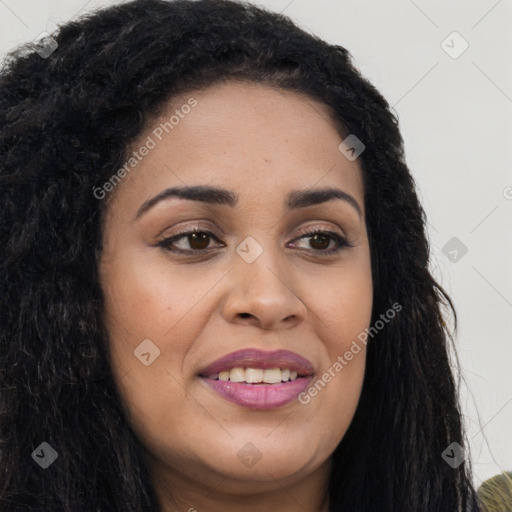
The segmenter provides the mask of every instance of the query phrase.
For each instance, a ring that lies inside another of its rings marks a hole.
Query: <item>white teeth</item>
[[[281,382],[282,378],[281,371],[279,368],[275,368],[271,369],[265,369],[263,373],[263,382],[268,383],[276,383]]]
[[[219,372],[219,380],[224,381],[228,381],[230,376],[230,372],[228,371],[223,371]]]
[[[243,382],[258,384],[256,383],[264,383],[273,384],[283,382],[292,381],[298,378],[298,372],[287,368],[282,369],[278,368],[263,369],[255,368],[248,368],[236,367],[229,370],[222,371],[208,376],[211,379],[219,379],[220,381]]]
[[[263,373],[264,373],[262,369],[247,368],[245,371],[245,381],[248,383],[258,383],[262,382],[263,378]],[[242,371],[244,370],[240,368]]]
[[[233,382],[241,382],[245,381],[245,372],[243,368],[234,368],[230,370],[229,375],[229,380]]]

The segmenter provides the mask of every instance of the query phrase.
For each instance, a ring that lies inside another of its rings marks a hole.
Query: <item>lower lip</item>
[[[295,379],[296,380],[273,384],[254,384],[240,383],[203,378],[202,379],[207,385],[225,399],[240,406],[256,409],[272,409],[284,406],[292,402],[297,399],[298,395],[307,389],[313,377],[309,376]]]

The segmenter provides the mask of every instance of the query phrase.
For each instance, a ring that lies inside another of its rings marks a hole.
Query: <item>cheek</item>
[[[157,260],[132,258],[121,261],[109,272],[104,272],[105,277],[104,281],[106,321],[114,346],[120,336],[124,338],[127,336],[132,343],[148,338],[153,339],[163,352],[171,339],[174,353],[180,352],[180,347],[187,345],[187,340],[193,340],[193,331],[201,329],[200,308],[195,307],[204,299],[205,291],[214,286],[218,276],[201,275],[190,269],[174,269],[170,272],[168,266]],[[194,315],[195,322],[189,322],[190,314]],[[189,334],[182,337],[184,332]]]
[[[128,413],[134,425],[141,417],[150,425],[156,426],[162,423],[162,416],[184,397],[182,369],[186,355],[202,328],[201,322],[197,315],[189,315],[202,296],[199,289],[190,285],[190,279],[177,272],[163,276],[160,267],[146,262],[138,265],[136,261],[123,260],[103,272],[104,307],[105,315],[104,320],[109,337],[109,347],[113,374]]]
[[[313,294],[310,294],[311,307],[316,315],[323,333],[322,337],[332,362],[350,348],[352,342],[370,325],[373,301],[373,287],[371,267],[368,254],[366,257],[359,258],[352,264],[340,269],[336,275],[327,275],[319,279],[313,280],[316,284]]]
[[[325,441],[327,445],[336,444],[350,425],[360,397],[364,376],[366,360],[366,347],[364,334],[370,325],[373,300],[373,286],[369,258],[361,261],[361,265],[355,265],[342,271],[337,282],[323,282],[322,293],[318,289],[312,298],[312,306],[317,314],[317,331],[322,339],[326,354],[322,367],[309,388],[300,400],[324,426],[327,435]]]
[[[113,374],[126,413],[130,423],[139,437],[148,445],[152,437],[149,433],[160,433],[169,430],[180,431],[180,417],[175,411],[183,409],[183,404],[190,400],[184,390],[183,363],[189,350],[203,327],[197,314],[190,314],[203,295],[198,288],[190,285],[190,278],[177,271],[164,277],[158,265],[139,265],[131,261],[123,261],[107,272],[103,283],[104,295],[105,324],[109,335],[109,346]]]

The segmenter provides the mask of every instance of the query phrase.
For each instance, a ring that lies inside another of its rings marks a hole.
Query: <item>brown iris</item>
[[[318,238],[323,239],[324,242],[327,241],[327,245],[324,247],[317,247],[313,246],[313,248],[318,249],[324,249],[328,248],[330,239],[330,236],[321,234],[315,234],[310,236],[311,240],[311,244],[318,242]],[[322,245],[321,241],[319,245]]]
[[[188,236],[190,245],[192,249],[201,250],[207,249],[208,245],[210,236],[205,233],[199,232],[197,233],[193,233],[189,235]],[[200,245],[199,247],[193,245],[192,241],[194,241]]]

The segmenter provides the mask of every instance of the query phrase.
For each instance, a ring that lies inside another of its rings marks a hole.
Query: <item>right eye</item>
[[[158,246],[162,247],[166,250],[171,252],[186,253],[195,253],[200,254],[209,251],[208,247],[210,239],[214,239],[219,241],[217,237],[208,231],[199,229],[192,229],[194,230],[185,231],[175,235],[166,238],[158,243]],[[190,249],[184,248],[173,248],[177,241],[182,239],[187,240]]]

